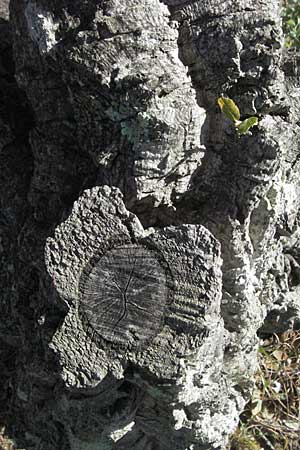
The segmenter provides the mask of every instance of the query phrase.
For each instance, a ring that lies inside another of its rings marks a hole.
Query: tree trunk
[[[195,450],[224,449],[249,395],[256,366],[257,335],[284,330],[300,323],[299,133],[297,54],[290,54],[283,49],[279,0],[164,0],[10,0],[10,22],[0,21],[0,123],[1,189],[0,232],[2,249],[0,350],[3,369],[3,419],[12,426],[21,446],[29,450]],[[256,114],[260,124],[241,137],[220,111],[216,101],[221,95],[235,99],[243,118]]]

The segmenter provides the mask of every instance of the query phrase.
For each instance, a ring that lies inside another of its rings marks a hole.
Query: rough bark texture
[[[11,22],[0,21],[0,137],[1,187],[0,202],[1,282],[0,365],[4,367],[2,397],[6,403],[6,421],[13,417],[16,437],[27,450],[197,450],[224,449],[251,389],[251,377],[256,367],[257,333],[280,331],[300,324],[299,131],[299,101],[298,56],[283,51],[279,0],[185,0],[11,0]],[[258,126],[241,138],[217,108],[216,99],[223,94],[235,99],[243,115],[256,114],[261,118]]]

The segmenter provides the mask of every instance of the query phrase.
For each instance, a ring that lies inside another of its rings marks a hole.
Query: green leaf
[[[240,112],[238,106],[236,105],[234,101],[229,98],[224,97],[220,97],[219,99],[218,97],[218,104],[223,114],[234,123],[240,119]]]
[[[252,127],[258,124],[258,118],[253,116],[246,119],[240,123],[236,126],[237,129],[240,134],[246,134],[249,130]]]

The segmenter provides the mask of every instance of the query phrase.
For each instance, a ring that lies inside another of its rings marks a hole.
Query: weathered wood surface
[[[80,313],[82,317],[97,335],[112,342],[127,345],[132,342],[137,345],[149,340],[158,333],[162,320],[165,306],[168,300],[167,274],[158,257],[153,251],[144,247],[135,245],[126,245],[110,249],[89,267],[81,278]]]
[[[297,76],[297,57],[283,52],[279,0],[203,0],[109,0],[104,2],[72,0],[11,0],[11,23],[0,22],[0,132],[1,180],[0,205],[1,261],[5,271],[0,271],[1,297],[1,355],[15,370],[3,382],[22,447],[34,450],[114,449],[119,450],[205,450],[224,447],[248,395],[256,364],[257,330],[281,330],[300,321],[299,288],[299,80]],[[259,124],[251,133],[239,138],[216,104],[219,95],[230,95],[238,104],[243,114],[258,114]],[[153,264],[140,264],[137,272],[131,254],[142,254],[153,256]]]

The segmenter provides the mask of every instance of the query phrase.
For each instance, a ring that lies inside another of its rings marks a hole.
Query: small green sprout
[[[240,121],[240,112],[238,107],[232,99],[224,97],[218,97],[218,104],[223,114],[234,124],[236,129],[239,134],[246,134],[250,128],[258,124],[258,118],[254,116],[249,117],[242,121]]]

